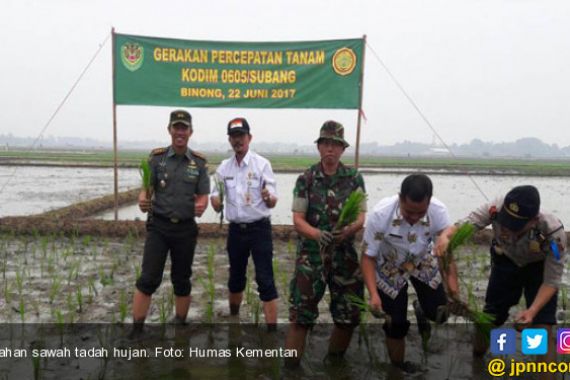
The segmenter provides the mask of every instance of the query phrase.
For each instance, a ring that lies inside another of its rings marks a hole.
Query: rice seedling
[[[441,259],[440,264],[444,264],[442,269],[446,274],[449,269],[449,265],[453,257],[453,253],[456,249],[462,245],[466,244],[472,237],[475,232],[475,227],[470,223],[464,223],[459,227],[450,240],[447,250],[446,255]]]
[[[353,294],[345,294],[344,296],[348,303],[352,305],[357,307],[360,311],[361,315],[361,321],[363,318],[367,318],[367,313],[369,313],[376,318],[381,319],[383,318],[389,324],[391,321],[391,317],[387,314],[382,311],[379,311],[375,309],[372,309],[368,302],[367,302],[362,298],[357,295]]]
[[[104,269],[102,265],[100,265],[98,271],[100,284],[104,286],[111,285],[113,284],[113,274],[112,270],[109,274],[106,274]]]
[[[260,314],[261,308],[261,304],[258,298],[255,298],[255,299],[251,307],[252,315],[252,319],[254,324],[257,325],[259,324]]]
[[[91,243],[92,241],[92,237],[89,235],[85,235],[82,240],[82,244],[84,247],[88,247]]]
[[[54,313],[55,315],[55,320],[58,326],[60,326],[62,329],[65,322],[65,320],[63,314],[60,309],[56,309]]]
[[[135,280],[138,280],[140,278],[141,274],[141,269],[140,265],[134,264],[133,267],[135,275]]]
[[[15,281],[18,293],[21,297],[23,290],[23,285],[24,277],[24,273],[22,272],[18,269],[15,274]]]
[[[119,319],[120,323],[124,323],[125,320],[128,314],[128,304],[126,292],[123,288],[120,292],[119,298],[119,302],[118,306],[119,310]]]
[[[86,301],[90,304],[93,303],[93,296],[97,296],[98,294],[95,284],[95,279],[94,277],[90,277],[88,280],[88,301]]]
[[[83,296],[81,287],[78,287],[75,292],[77,305],[78,305],[78,312],[81,313],[82,313],[83,309]]]
[[[159,319],[161,324],[165,324],[167,320],[168,314],[169,314],[167,308],[167,302],[164,296],[164,294],[162,294],[161,301],[159,304]]]
[[[76,310],[76,308],[74,300],[74,296],[72,293],[68,293],[66,297],[66,303],[68,312],[69,322],[73,323]]]
[[[225,184],[222,178],[216,174],[215,176],[214,174],[214,179],[215,185],[218,190],[219,197],[220,201],[220,212],[219,210],[220,216],[219,227],[221,228],[223,224],[224,212],[224,205],[225,189]]]
[[[142,159],[139,166],[139,173],[141,177],[142,184],[142,188],[145,190],[147,199],[151,199],[151,193],[152,189],[151,180],[151,171],[148,159]]]
[[[51,303],[52,305],[55,299],[55,298],[58,294],[61,286],[61,280],[59,276],[55,275],[52,279],[52,281],[50,287],[48,296],[50,305]]]
[[[70,266],[68,270],[67,281],[67,285],[70,286],[70,285],[73,280],[77,280],[79,273],[80,267],[80,263],[81,262],[77,261]]]

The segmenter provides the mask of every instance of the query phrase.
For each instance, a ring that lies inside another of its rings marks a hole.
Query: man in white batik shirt
[[[407,318],[408,292],[408,279],[412,284],[419,299],[413,304],[421,332],[422,324],[430,328],[425,316],[434,322],[438,316],[438,307],[447,304],[447,297],[444,290],[437,260],[431,253],[433,242],[438,235],[451,224],[446,206],[439,200],[432,197],[433,186],[428,176],[421,174],[412,174],[402,181],[400,194],[382,199],[367,217],[362,248],[362,274],[370,295],[370,306],[377,311],[382,310],[391,317],[391,323],[385,323],[383,327],[386,333],[389,356],[394,365],[406,369],[404,360],[405,340],[410,324]]]

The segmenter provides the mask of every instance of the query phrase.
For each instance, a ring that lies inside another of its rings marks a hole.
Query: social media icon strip
[[[522,348],[522,353],[528,355],[542,355],[547,353],[548,349],[548,334],[546,329],[523,329],[522,334],[521,340]]]
[[[492,354],[499,355],[510,355],[516,353],[516,330],[509,328],[499,328],[491,330],[490,345],[490,350]]]
[[[560,354],[570,354],[570,328],[558,328],[557,331],[557,352]]]

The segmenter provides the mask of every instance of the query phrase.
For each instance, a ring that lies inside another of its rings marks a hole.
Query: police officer
[[[278,295],[275,285],[272,265],[273,251],[270,211],[277,203],[276,181],[269,161],[248,148],[252,138],[249,124],[245,118],[238,117],[229,121],[227,128],[228,140],[235,154],[222,162],[216,171],[215,186],[211,196],[212,207],[218,212],[222,210],[223,200],[220,196],[221,187],[225,190],[225,207],[226,217],[230,223],[227,241],[227,248],[230,265],[230,273],[228,282],[229,294],[229,306],[231,315],[238,315],[247,281],[246,274],[249,256],[251,255],[255,265],[255,278],[258,285],[259,296],[263,304],[263,310],[268,327],[271,331],[276,327],[277,317],[277,303]]]
[[[515,316],[514,322],[524,325],[532,325],[548,328],[556,323],[556,311],[558,290],[561,284],[567,240],[562,224],[554,215],[540,212],[540,194],[534,186],[516,186],[503,197],[499,198],[476,209],[465,219],[458,223],[469,222],[479,230],[491,224],[494,236],[490,250],[492,261],[491,272],[486,293],[484,311],[495,317],[494,324],[500,326],[506,322],[511,307],[518,304],[523,291],[527,307]],[[457,230],[457,226],[451,226],[443,232],[436,245],[436,255],[443,256],[447,250],[449,240]],[[478,338],[473,353],[478,356],[483,355],[488,347],[487,339]],[[556,353],[551,346],[548,353]]]
[[[294,226],[299,236],[295,270],[290,286],[290,325],[285,344],[287,349],[296,349],[298,354],[297,359],[291,359],[286,363],[291,367],[299,364],[304,348],[306,334],[318,317],[318,305],[328,285],[331,296],[330,310],[335,325],[329,343],[329,355],[340,356],[345,352],[350,342],[354,327],[359,324],[360,316],[359,309],[345,298],[346,293],[363,297],[363,284],[360,272],[357,253],[354,247],[354,237],[364,224],[366,206],[365,199],[356,221],[339,231],[333,230],[339,218],[341,207],[353,191],[365,191],[363,178],[356,169],[345,166],[340,159],[348,144],[344,139],[344,127],[336,121],[326,121],[321,128],[319,137],[316,141],[321,160],[298,177],[295,187],[292,210]]]
[[[141,211],[149,213],[147,221],[147,233],[145,242],[141,276],[137,279],[132,311],[135,326],[142,327],[150,305],[152,295],[160,285],[168,251],[171,258],[171,278],[175,296],[175,321],[183,323],[186,319],[191,301],[191,283],[192,265],[198,232],[194,218],[202,215],[207,206],[210,187],[206,158],[201,154],[188,148],[188,142],[193,132],[191,115],[182,109],[171,112],[168,130],[171,137],[171,146],[164,148],[153,149],[148,160],[151,171],[151,195],[143,189],[139,194],[138,201]]]

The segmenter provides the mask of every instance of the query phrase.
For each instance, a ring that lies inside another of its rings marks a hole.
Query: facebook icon
[[[504,328],[497,329],[493,329],[491,332],[490,343],[490,350],[492,354],[499,355],[508,355],[516,353],[516,332],[514,329]]]

